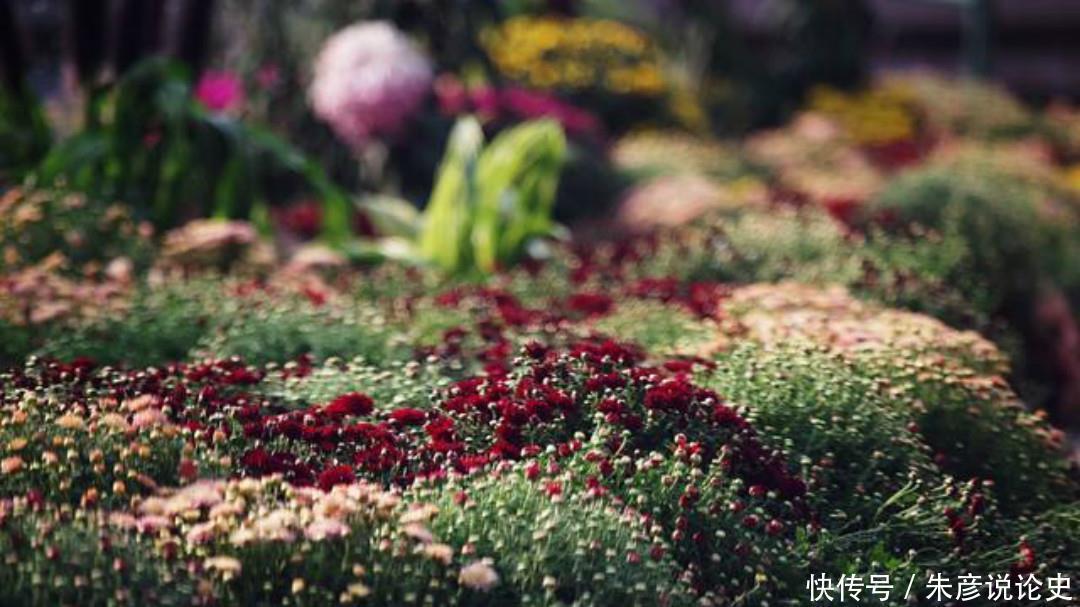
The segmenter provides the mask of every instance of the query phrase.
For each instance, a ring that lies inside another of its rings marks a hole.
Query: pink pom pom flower
[[[355,147],[361,147],[373,138],[392,137],[400,133],[422,104],[431,87],[433,72],[430,62],[405,35],[388,23],[379,21],[356,24],[342,30],[326,41],[315,62],[313,80],[309,89],[309,99],[315,114],[330,125],[339,138]]]

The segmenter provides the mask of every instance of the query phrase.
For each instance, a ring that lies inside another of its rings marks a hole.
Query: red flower
[[[352,468],[346,465],[337,465],[325,469],[318,475],[318,486],[325,491],[330,491],[335,485],[350,484],[355,482],[355,475]]]
[[[334,417],[342,417],[347,415],[358,416],[362,416],[370,414],[374,408],[373,400],[367,395],[357,392],[352,392],[340,396],[334,399],[330,404],[325,407],[323,411],[326,415]]]
[[[675,411],[684,412],[688,410],[695,396],[695,390],[691,383],[677,378],[676,380],[666,380],[660,384],[649,389],[645,395],[644,404],[645,408],[664,411]]]
[[[578,293],[571,296],[567,299],[566,306],[572,311],[587,317],[592,317],[605,315],[613,309],[614,305],[612,298],[604,294],[588,293]]]
[[[391,412],[389,416],[391,421],[401,425],[412,426],[423,424],[426,419],[427,415],[424,411],[413,408],[400,408]]]
[[[179,477],[185,481],[192,481],[196,479],[198,475],[198,468],[196,464],[193,460],[184,457],[180,462],[178,472]]]
[[[1030,573],[1035,570],[1036,564],[1036,555],[1032,547],[1025,541],[1021,541],[1019,548],[1019,557],[1017,562],[1013,563],[1010,568],[1012,573],[1017,575]]]

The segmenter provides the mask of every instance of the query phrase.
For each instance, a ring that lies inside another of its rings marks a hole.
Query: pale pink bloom
[[[145,394],[126,400],[122,404],[123,408],[130,412],[137,412],[157,405],[160,399],[156,396],[151,394]]]
[[[305,530],[305,536],[309,539],[315,541],[321,541],[328,538],[336,538],[346,536],[349,532],[349,527],[343,523],[335,519],[325,518],[318,518],[307,526]]]
[[[438,507],[432,504],[414,504],[404,513],[399,517],[399,522],[404,525],[415,523],[424,523],[432,519],[439,511]]]
[[[424,526],[418,523],[406,524],[402,529],[404,534],[422,543],[429,543],[433,541],[434,537],[432,533]]]
[[[400,132],[420,107],[431,87],[433,72],[429,61],[406,36],[388,22],[377,21],[356,24],[342,30],[326,41],[315,62],[313,80],[309,90],[309,96],[314,113],[328,123],[342,140],[355,147],[362,147],[371,137],[394,136]]]
[[[485,591],[489,590],[499,583],[499,576],[492,566],[487,561],[476,561],[464,567],[460,570],[459,577],[459,582],[466,587],[477,590]]]
[[[162,497],[155,496],[151,496],[142,501],[139,505],[138,510],[141,514],[148,515],[160,515],[165,513],[168,504],[168,500]]]
[[[167,528],[172,525],[172,520],[164,516],[156,515],[148,515],[137,518],[135,528],[141,533],[153,533],[161,529]]]
[[[255,533],[260,540],[291,542],[295,540],[295,530],[299,525],[299,519],[295,513],[286,509],[280,508],[255,521],[254,528]]]
[[[216,526],[213,522],[204,522],[192,526],[185,535],[186,542],[190,545],[198,545],[207,543],[212,540],[215,534]]]
[[[209,519],[227,518],[240,515],[244,512],[244,508],[241,504],[234,502],[222,502],[212,507],[208,514]]]
[[[230,543],[236,546],[244,546],[254,542],[259,539],[254,531],[249,528],[245,527],[236,530],[231,534],[229,539]]]
[[[452,547],[448,545],[440,543],[432,543],[424,546],[421,552],[426,556],[445,565],[449,565],[453,557],[454,552]]]
[[[210,110],[216,112],[225,112],[239,107],[244,103],[245,97],[242,82],[233,74],[228,72],[211,70],[203,73],[195,88],[195,97]]]
[[[357,504],[340,493],[337,492],[326,495],[316,503],[313,508],[314,513],[320,517],[329,518],[342,519],[353,513],[357,510]]]
[[[77,429],[82,430],[85,426],[85,422],[79,415],[70,413],[62,416],[55,421],[56,425],[66,429]]]
[[[292,496],[295,503],[302,506],[309,506],[316,503],[326,495],[322,490],[315,487],[297,487],[292,489]]]
[[[124,416],[116,413],[107,413],[100,418],[100,422],[105,426],[121,432],[125,432],[129,429],[129,425]]]
[[[165,234],[163,238],[162,256],[167,261],[184,266],[198,262],[202,263],[235,255],[237,251],[253,245],[257,239],[257,232],[251,224],[241,221],[226,221],[215,219],[201,219],[192,221]]]
[[[168,418],[162,410],[157,408],[149,408],[138,412],[133,417],[131,427],[135,429],[149,428],[167,425],[169,422]]]
[[[189,485],[172,496],[166,503],[165,512],[171,514],[178,514],[189,510],[212,507],[222,502],[224,496],[223,491],[224,487],[221,481],[202,480]]]
[[[137,521],[136,517],[127,513],[117,512],[109,513],[108,521],[111,526],[123,529],[132,529],[136,527]]]

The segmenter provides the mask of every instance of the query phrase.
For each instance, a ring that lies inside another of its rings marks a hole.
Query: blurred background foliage
[[[1026,374],[1051,391],[1068,391],[1080,411],[1080,348],[1068,346],[1080,304],[1080,114],[1066,97],[1078,91],[1051,60],[1024,68],[1050,85],[1017,79],[1004,52],[1068,28],[1080,14],[1064,10],[1031,21],[1015,3],[866,0],[299,0],[0,0],[0,228],[5,272],[46,268],[70,279],[136,275],[163,259],[189,270],[208,258],[214,268],[300,257],[307,263],[373,263],[390,258],[446,275],[480,280],[513,266],[552,258],[555,241],[570,233],[589,245],[684,228],[676,266],[686,278],[745,282],[788,279],[844,285],[867,297],[925,312],[1012,344]],[[940,30],[903,30],[904,11],[944,21]],[[952,74],[891,68],[943,64]]]

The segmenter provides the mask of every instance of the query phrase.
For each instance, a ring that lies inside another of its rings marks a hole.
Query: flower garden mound
[[[820,288],[794,283],[751,285],[735,289],[721,304],[722,316],[736,323],[727,331],[762,344],[775,345],[801,340],[812,342],[836,351],[857,354],[861,352],[888,353],[913,357],[936,355],[938,359],[961,363],[988,375],[1005,375],[1009,369],[1007,358],[994,344],[972,331],[958,331],[931,317],[921,314],[886,308],[854,298],[842,287]]]
[[[1053,504],[1059,491],[1069,495],[1076,491],[1075,481],[1070,481],[1063,449],[1063,434],[1046,423],[1043,415],[1028,413],[1004,376],[1008,369],[1007,359],[993,344],[971,331],[957,331],[928,316],[883,308],[855,300],[841,288],[821,289],[790,283],[774,285],[753,285],[736,290],[721,306],[727,319],[725,334],[797,357],[785,348],[798,343],[835,354],[861,367],[889,397],[892,405],[912,412],[914,426],[935,451],[935,462],[956,476],[994,479],[1004,509],[1025,508],[1024,504]]]

